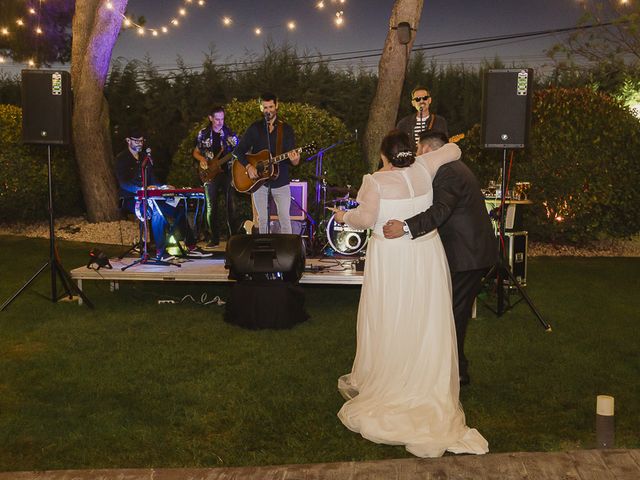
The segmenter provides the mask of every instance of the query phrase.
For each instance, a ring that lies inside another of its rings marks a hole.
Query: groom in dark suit
[[[395,238],[408,234],[413,238],[422,236],[437,228],[447,256],[452,282],[452,299],[457,339],[460,383],[464,385],[469,384],[468,362],[464,353],[464,341],[474,301],[481,287],[481,280],[487,270],[498,261],[498,244],[486,208],[483,195],[477,179],[470,169],[461,161],[454,161],[440,167],[433,181],[433,204],[429,209],[404,221],[390,220],[383,228],[385,238]],[[439,132],[426,132],[421,135],[417,154],[422,154],[436,150],[448,142],[447,136]]]

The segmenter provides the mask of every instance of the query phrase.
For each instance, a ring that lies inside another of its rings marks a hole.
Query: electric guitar
[[[258,178],[252,180],[249,176],[244,165],[239,162],[238,159],[234,159],[232,166],[232,183],[235,189],[241,193],[252,193],[268,180],[277,178],[279,174],[279,163],[288,159],[289,153],[296,152],[307,154],[313,153],[316,149],[316,145],[312,143],[307,145],[273,157],[270,156],[269,150],[265,149],[253,154],[247,154],[246,156],[248,163],[254,166],[258,173]]]
[[[225,148],[221,148],[220,152],[214,156],[210,151],[205,152],[205,156],[207,159],[207,168],[202,168],[198,162],[198,173],[200,180],[204,183],[212,181],[223,171],[222,168],[227,162],[231,160],[232,155],[232,151],[225,154]],[[232,148],[237,145],[237,141],[235,137],[231,136],[225,139],[227,146]]]

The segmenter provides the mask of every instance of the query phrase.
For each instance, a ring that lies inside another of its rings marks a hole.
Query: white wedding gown
[[[351,373],[340,378],[337,386],[347,401],[338,413],[340,420],[351,430],[376,443],[404,444],[409,452],[420,457],[438,457],[446,452],[482,454],[488,452],[488,443],[479,432],[466,426],[464,413],[459,402],[459,385],[456,337],[451,301],[450,275],[444,250],[437,230],[414,240],[407,235],[397,239],[386,240],[382,233],[383,224],[390,219],[406,219],[427,209],[433,203],[432,180],[439,165],[460,158],[460,150],[455,144],[449,144],[434,152],[418,157],[411,167],[366,175],[358,195],[359,206],[345,214],[345,223],[358,228],[373,228],[367,251],[363,283],[357,319],[357,351]]]

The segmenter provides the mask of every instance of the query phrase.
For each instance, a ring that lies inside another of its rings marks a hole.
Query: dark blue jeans
[[[206,207],[205,218],[211,241],[218,244],[220,240],[220,229],[218,197],[221,193],[224,196],[227,210],[227,223],[226,227],[230,235],[234,234],[238,232],[240,226],[238,222],[236,210],[236,197],[237,193],[231,184],[230,174],[226,172],[222,172],[212,181],[204,184],[206,203]]]
[[[192,231],[187,222],[185,207],[183,202],[180,202],[177,207],[173,207],[162,200],[158,200],[152,203],[147,209],[147,216],[150,220],[152,233],[156,248],[156,253],[160,254],[164,253],[166,246],[166,239],[167,229],[179,240],[183,240],[188,248],[196,246],[196,241]],[[142,211],[135,213],[135,202],[133,198],[128,198],[124,200],[123,207],[134,214],[141,214]]]

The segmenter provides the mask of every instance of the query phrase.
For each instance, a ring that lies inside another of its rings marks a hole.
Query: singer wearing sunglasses
[[[442,133],[448,137],[448,129],[446,119],[440,115],[430,112],[432,98],[428,89],[422,86],[416,86],[411,93],[411,102],[417,113],[408,115],[400,120],[397,125],[398,129],[408,134],[412,143],[412,148],[415,153],[421,132],[429,132],[433,131]]]

